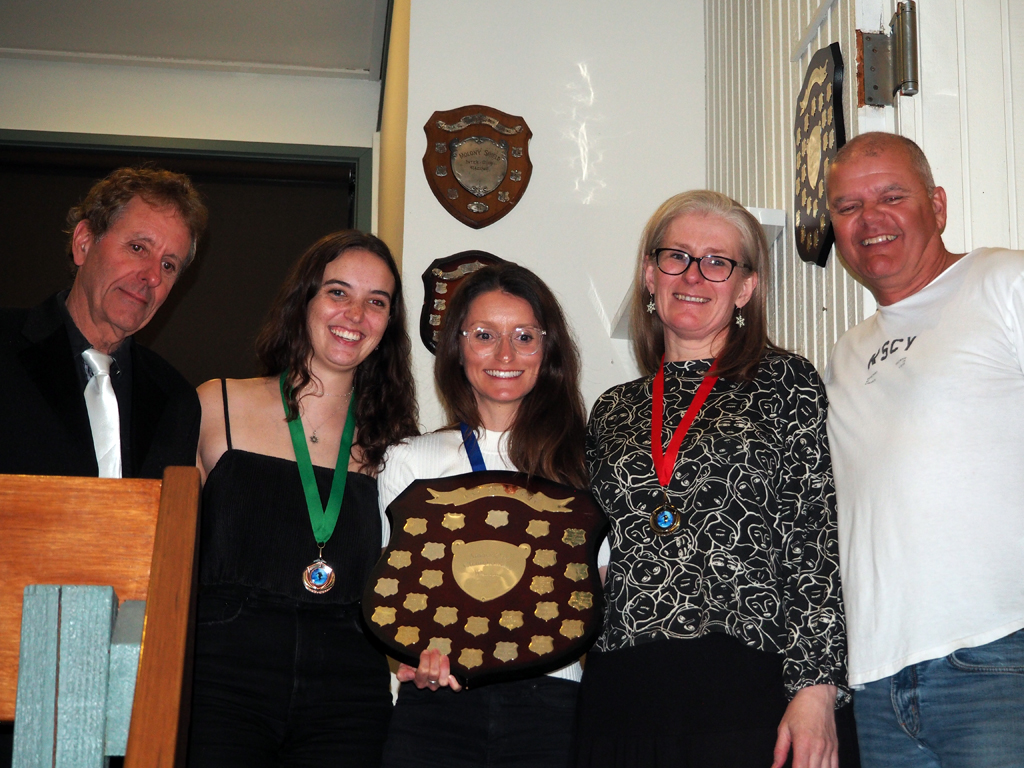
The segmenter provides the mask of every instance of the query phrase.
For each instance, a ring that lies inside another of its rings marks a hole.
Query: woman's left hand
[[[837,690],[836,686],[823,684],[810,686],[799,691],[787,707],[779,727],[772,768],[782,768],[791,749],[793,754],[792,768],[838,768],[838,744],[834,712]]]

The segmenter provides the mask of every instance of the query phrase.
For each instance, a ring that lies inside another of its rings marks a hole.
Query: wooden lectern
[[[14,721],[24,586],[35,584],[91,585],[112,586],[120,600],[146,600],[145,623],[125,762],[126,768],[169,768],[183,763],[189,704],[186,661],[196,568],[196,545],[200,491],[199,472],[193,467],[169,467],[161,480],[0,475],[0,716],[0,720]]]

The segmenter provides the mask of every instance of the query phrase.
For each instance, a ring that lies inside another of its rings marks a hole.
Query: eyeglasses
[[[727,257],[712,255],[697,258],[683,251],[669,248],[656,248],[649,254],[654,258],[660,271],[669,275],[680,275],[686,272],[692,264],[696,261],[698,270],[705,279],[711,282],[726,282],[738,265],[750,272],[750,267]]]
[[[461,334],[465,337],[467,344],[474,353],[481,355],[492,353],[499,345],[502,338],[507,336],[512,347],[516,354],[527,356],[537,353],[541,348],[546,331],[532,326],[514,328],[511,332],[505,333],[484,327],[477,327],[470,330],[462,330]]]

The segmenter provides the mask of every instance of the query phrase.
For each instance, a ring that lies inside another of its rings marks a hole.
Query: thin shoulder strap
[[[228,396],[227,391],[226,378],[221,378],[224,413],[225,433],[227,446],[228,451],[232,449],[228,403]]]

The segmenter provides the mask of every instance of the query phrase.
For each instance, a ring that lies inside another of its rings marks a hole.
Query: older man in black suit
[[[68,216],[71,256],[76,268],[73,286],[32,309],[0,310],[0,401],[4,410],[0,423],[0,473],[159,478],[165,466],[194,464],[201,410],[193,388],[170,364],[131,338],[149,322],[195,254],[196,242],[206,225],[206,209],[187,176],[149,168],[123,168],[97,183]]]

